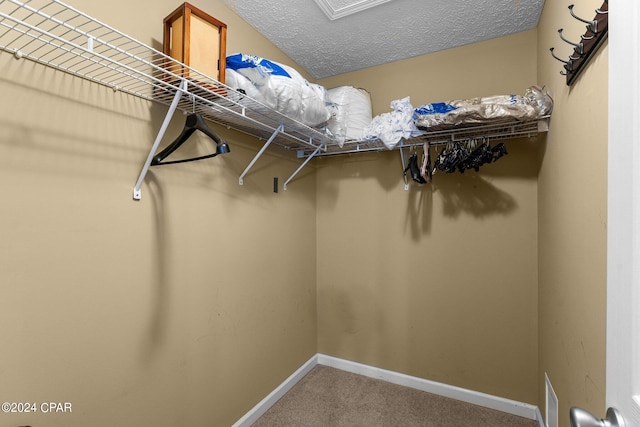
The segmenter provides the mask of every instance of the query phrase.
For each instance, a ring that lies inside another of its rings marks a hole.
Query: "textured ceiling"
[[[240,16],[317,79],[430,53],[528,30],[537,26],[544,0],[392,0],[344,17],[330,20],[314,0],[223,0]],[[260,55],[259,51],[242,53]]]

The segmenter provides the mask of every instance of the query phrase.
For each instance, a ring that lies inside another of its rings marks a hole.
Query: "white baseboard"
[[[539,408],[536,408],[536,421],[538,422],[538,426],[541,427],[547,427],[545,424],[543,417]]]
[[[316,354],[291,375],[273,391],[235,423],[232,427],[249,427],[255,422],[272,406],[281,398],[296,384],[318,364],[318,358]]]
[[[515,401],[457,387],[374,367],[321,354],[318,354],[318,364],[335,368],[400,385],[469,403],[534,420],[536,419],[536,406]]]
[[[537,421],[540,427],[545,427],[538,407],[528,404],[432,381],[370,366],[318,353],[314,356],[243,417],[232,426],[235,427],[246,427],[250,426],[311,370],[318,364],[408,387],[446,397],[492,409]]]

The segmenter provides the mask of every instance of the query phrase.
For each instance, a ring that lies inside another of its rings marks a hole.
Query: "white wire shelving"
[[[545,116],[534,120],[520,121],[499,121],[492,123],[475,124],[462,127],[459,126],[441,129],[429,129],[421,135],[406,139],[401,139],[395,148],[398,149],[423,146],[426,141],[432,146],[458,142],[464,143],[472,140],[489,142],[499,140],[518,138],[530,138],[548,130],[550,116]],[[388,151],[388,149],[381,141],[377,140],[347,140],[341,147],[336,143],[330,144],[317,156],[329,156],[341,154],[355,154],[369,152]],[[310,154],[307,148],[298,153],[298,157],[305,157]]]
[[[24,58],[137,97],[169,106],[168,112],[133,190],[133,197],[138,201],[141,197],[141,187],[153,157],[175,110],[199,114],[217,124],[243,132],[266,142],[238,179],[240,183],[259,158],[272,143],[293,151],[304,160],[297,170],[284,182],[284,188],[311,159],[317,156],[386,150],[380,141],[349,141],[342,146],[323,131],[309,127],[288,117],[192,68],[58,0],[0,0],[0,49],[13,55],[19,59]],[[426,141],[433,143],[445,143],[456,137],[469,138],[501,139],[534,134],[546,130],[539,127],[544,120],[506,125],[473,127],[468,129],[431,132],[423,136],[400,142],[399,148],[422,144]]]
[[[188,112],[195,112],[216,123],[254,136],[268,142],[265,146],[273,142],[288,149],[317,151],[324,148],[331,141],[327,135],[289,118],[195,70],[58,0],[0,0],[0,49],[12,54],[17,58],[25,58],[131,95],[170,106]],[[143,171],[134,191],[134,199],[140,199],[140,185],[147,170]],[[154,154],[157,145],[149,156]]]

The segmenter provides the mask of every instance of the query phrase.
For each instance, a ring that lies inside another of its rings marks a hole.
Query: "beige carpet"
[[[539,427],[535,421],[405,387],[324,366],[318,365],[297,384],[258,420],[252,427],[414,427]]]

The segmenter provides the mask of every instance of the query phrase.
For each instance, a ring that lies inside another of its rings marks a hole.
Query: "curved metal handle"
[[[594,34],[598,32],[597,25],[597,20],[586,20],[579,17],[573,12],[574,4],[572,4],[568,6],[571,16],[572,16],[576,19],[587,24],[589,24],[589,28]]]
[[[580,55],[584,55],[584,45],[581,43],[574,43],[564,37],[563,36],[563,30],[561,27],[558,31],[560,38],[565,42],[573,46],[574,46],[574,51]]]
[[[564,69],[569,72],[573,72],[573,65],[572,61],[565,61],[560,58],[554,54],[554,47],[550,48],[551,55],[557,60],[563,63],[564,63]],[[561,72],[562,75],[566,75],[566,73]]]
[[[560,58],[554,54],[554,49],[553,47],[549,49],[553,58],[554,58],[560,62],[564,63],[566,65],[570,64],[570,61],[566,61]]]
[[[570,423],[571,427],[626,427],[624,420],[619,412],[613,407],[608,408],[607,413],[607,417],[604,419],[599,419],[587,411],[577,407],[572,407],[570,410]]]

